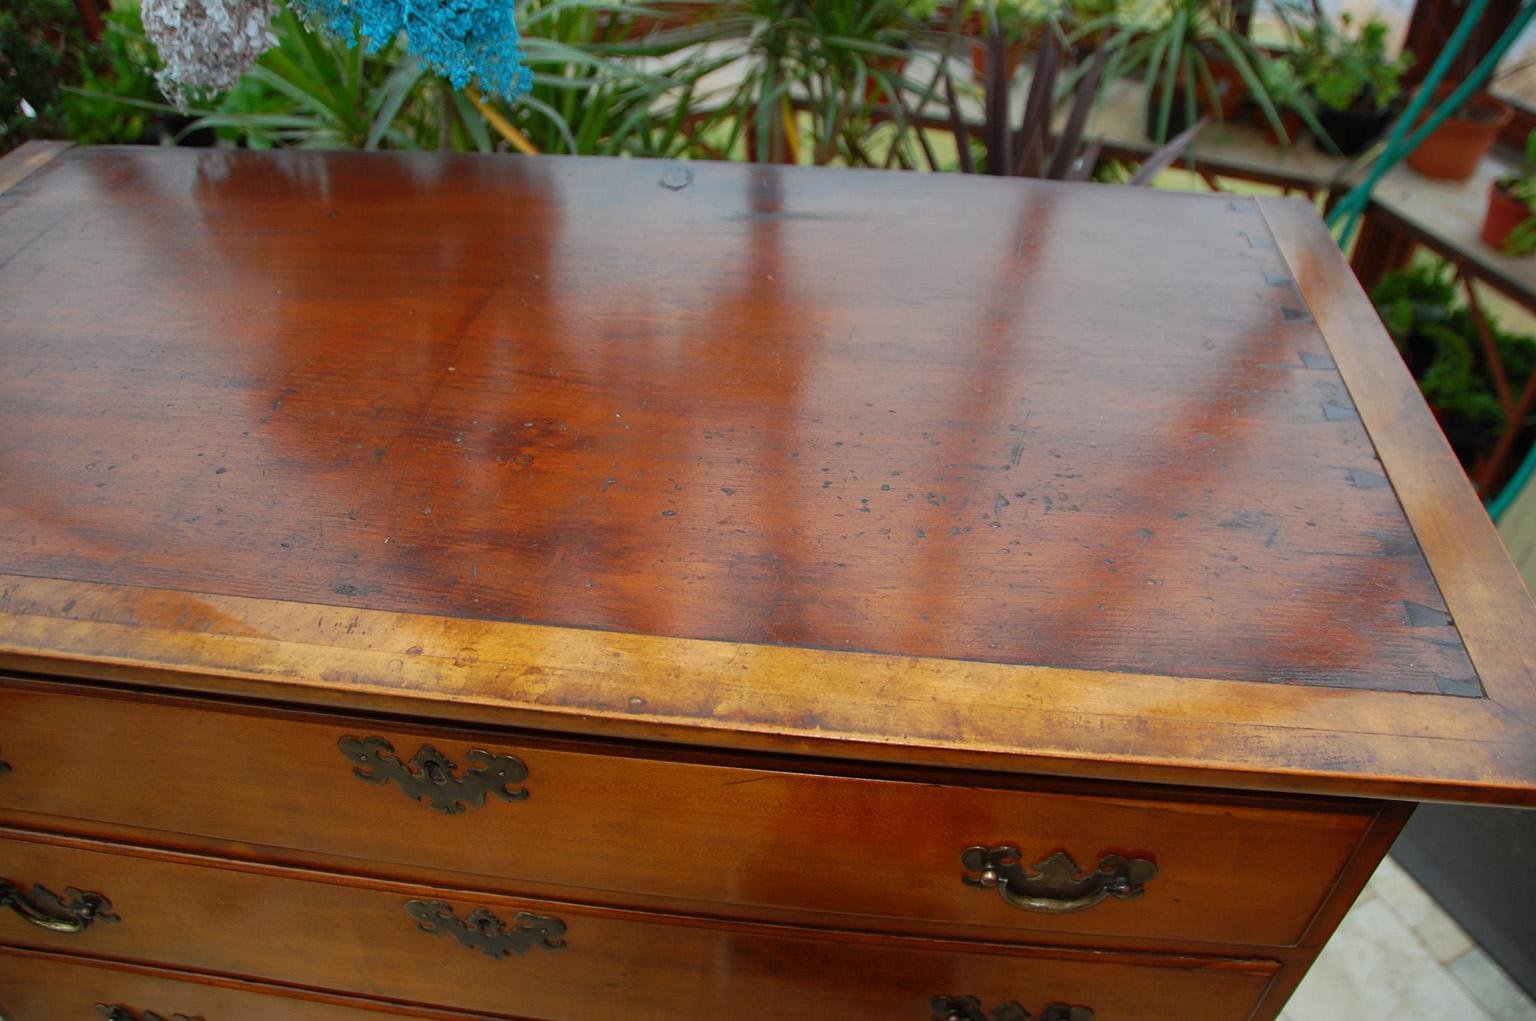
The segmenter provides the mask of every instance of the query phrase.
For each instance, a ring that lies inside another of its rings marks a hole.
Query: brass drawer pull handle
[[[962,864],[972,875],[961,877],[966,884],[982,888],[997,888],[1005,902],[1018,909],[1049,913],[1067,913],[1092,907],[1106,898],[1131,899],[1144,894],[1144,884],[1156,876],[1158,867],[1150,861],[1111,854],[1101,858],[1097,869],[1083,873],[1066,853],[1058,852],[1031,866],[1025,866],[1018,847],[1004,845],[990,848],[979,846],[968,847],[961,855]]]
[[[98,1003],[96,1007],[106,1021],[168,1021],[161,1015],[152,1011],[136,1012],[119,1005],[113,1005]],[[177,1013],[171,1016],[170,1021],[205,1021],[200,1017],[194,1017]]]
[[[525,912],[517,913],[510,927],[486,908],[476,909],[463,920],[458,919],[451,906],[443,902],[412,900],[405,904],[406,913],[417,920],[420,930],[434,935],[449,934],[463,946],[500,959],[510,953],[523,955],[534,946],[551,951],[565,949],[568,945],[563,938],[566,928],[565,923],[556,918]]]
[[[111,903],[104,895],[68,887],[63,898],[40,885],[33,885],[30,895],[24,895],[19,887],[0,877],[0,906],[8,907],[25,920],[40,928],[63,933],[79,933],[90,927],[93,922],[113,923],[121,919],[111,911]]]
[[[484,805],[489,793],[509,802],[524,800],[530,795],[525,788],[512,786],[526,779],[529,770],[518,757],[475,749],[466,754],[469,770],[462,776],[455,775],[458,765],[430,745],[423,744],[407,765],[395,757],[393,745],[381,738],[344,736],[338,742],[338,747],[347,758],[355,763],[353,774],[366,782],[382,786],[393,780],[411,799],[429,802],[434,809],[450,815]]]
[[[1095,1012],[1086,1007],[1055,1003],[1047,1005],[1039,1015],[1032,1015],[1016,1001],[1008,1001],[990,1012],[986,1012],[978,998],[970,996],[937,996],[931,1002],[933,1014],[931,1021],[1092,1021]]]

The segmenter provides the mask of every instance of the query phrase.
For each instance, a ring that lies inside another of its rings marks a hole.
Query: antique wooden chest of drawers
[[[1298,202],[907,174],[542,158],[91,149],[32,144],[0,161],[0,897],[0,1013],[6,1020],[731,1019],[1234,1021],[1275,1017],[1413,808],[1426,798],[1536,805],[1536,612],[1384,333],[1311,209]]]

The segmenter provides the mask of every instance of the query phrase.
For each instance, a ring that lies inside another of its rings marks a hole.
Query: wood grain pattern
[[[127,1007],[140,1015],[151,1009],[167,1020],[177,1013],[210,1021],[387,1021],[392,1018],[425,1021],[490,1021],[491,1015],[406,1006],[364,999],[141,966],[16,947],[0,946],[0,1016],[12,1021],[101,1021],[96,1004]]]
[[[19,185],[0,236],[0,351],[9,369],[0,387],[0,569],[10,573],[655,635],[1083,669],[1148,674],[1476,695],[1479,684],[1365,433],[1322,343],[1252,202],[1041,184],[701,164],[683,190],[660,188],[654,162],[110,150],[74,150]],[[99,269],[87,287],[59,283],[87,252]]]
[[[923,1019],[935,994],[970,994],[989,1002],[1030,1001],[1032,1013],[1053,1000],[1082,1004],[1119,1021],[1168,1021],[1196,1003],[1202,1020],[1236,1021],[1246,1018],[1277,970],[1274,961],[1099,952],[884,937],[832,931],[739,925],[351,879],[345,876],[251,867],[149,853],[110,844],[93,851],[67,841],[9,831],[0,840],[0,857],[11,872],[107,893],[124,921],[69,938],[0,917],[0,941],[27,947],[62,949],[238,976],[251,974],[319,989],[363,990],[382,998],[491,1013],[566,1021],[613,1018],[656,1019],[686,1017],[778,1021],[789,1015],[886,1021],[912,1016]],[[403,905],[412,898],[448,902],[461,918],[482,907],[509,921],[521,910],[565,921],[567,948],[496,959],[418,929]]]
[[[1489,700],[1149,676],[1126,686],[1123,675],[657,638],[573,629],[457,620],[271,601],[0,576],[0,608],[11,615],[0,637],[0,668],[146,684],[154,687],[630,739],[852,759],[1176,784],[1342,795],[1536,804],[1536,744],[1530,724]]]
[[[1423,398],[1380,321],[1370,313],[1366,298],[1336,249],[1321,243],[1327,237],[1318,220],[1291,202],[1261,203],[1267,218],[1279,226],[1282,250],[1323,329],[1399,498],[1410,515],[1418,542],[1432,555],[1433,570],[1464,643],[1492,699],[1504,709],[1536,725],[1536,608],[1503,544],[1438,428],[1426,413]]]
[[[1273,1021],[1278,1017],[1314,962],[1315,958],[1335,932],[1391,848],[1416,806],[1402,803],[1388,803],[1347,867],[1341,875],[1324,908],[1315,920],[1303,943],[1307,951],[1286,959],[1250,1021]]]
[[[19,312],[0,325],[0,435],[0,669],[569,733],[814,756],[1232,788],[1536,804],[1532,608],[1488,545],[1466,500],[1447,502],[1418,528],[1432,554],[1427,564],[1397,498],[1402,456],[1389,483],[1334,364],[1334,353],[1376,363],[1391,351],[1351,345],[1348,320],[1371,314],[1330,253],[1299,273],[1297,252],[1325,244],[1315,230],[1240,200],[891,175],[704,166],[681,192],[658,187],[655,163],[70,151],[11,190],[0,236],[0,297]],[[35,284],[89,243],[121,253],[94,288],[62,302]],[[998,515],[982,480],[1026,478]],[[1423,449],[1435,479],[1454,469],[1444,449]],[[1433,429],[1423,407],[1400,401],[1394,412]],[[1430,568],[1462,595],[1451,613]],[[1356,387],[1358,401],[1399,400]]]
[[[0,158],[0,195],[5,192],[71,147],[73,143],[58,141],[34,140],[25,143]]]
[[[907,781],[816,774],[790,759],[744,766],[656,758],[633,749],[551,742],[524,735],[421,729],[390,722],[171,706],[159,700],[85,697],[66,691],[0,684],[0,739],[14,770],[0,785],[0,819],[17,812],[143,828],[194,838],[320,852],[345,866],[421,879],[424,869],[457,871],[463,883],[617,904],[664,902],[671,910],[761,917],[915,933],[964,933],[989,939],[1087,943],[1106,937],[1276,947],[1298,944],[1375,819],[1375,804],[1275,799],[1187,801],[1169,793],[1014,788],[928,773]],[[968,846],[1018,845],[1030,864],[1062,850],[1087,870],[1110,853],[1152,859],[1160,872],[1142,897],[1069,914],[1047,915],[1011,908],[995,892],[963,885],[960,853]],[[385,738],[404,762],[426,743],[462,765],[470,748],[517,756],[528,768],[526,801],[491,802],[451,816],[409,799],[393,783],[381,788],[359,782],[336,745],[342,736]],[[68,733],[72,751],[60,759],[57,735]]]

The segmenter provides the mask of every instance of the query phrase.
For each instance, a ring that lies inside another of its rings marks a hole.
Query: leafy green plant
[[[1026,41],[1057,14],[1054,3],[1032,3],[1027,0],[961,0],[962,22],[984,40],[995,31],[1001,35],[1006,44],[1011,45]]]
[[[1506,254],[1517,256],[1526,255],[1536,252],[1536,129],[1527,136],[1522,166],[1518,172],[1500,179],[1497,184],[1507,195],[1524,205],[1528,213],[1527,218],[1512,229],[1503,246]]]
[[[71,139],[81,144],[133,143],[151,139],[155,132],[154,109],[167,106],[153,75],[158,61],[153,44],[146,40],[137,7],[126,7],[104,13],[102,37],[89,60],[84,61],[77,89],[65,87],[62,102],[63,121]]]
[[[1114,12],[1084,24],[1078,35],[1098,35],[1111,52],[1105,76],[1106,81],[1139,74],[1148,83],[1153,106],[1150,120],[1156,140],[1166,139],[1177,101],[1182,104],[1182,119],[1187,125],[1195,122],[1202,106],[1219,116],[1224,93],[1215,71],[1218,64],[1228,64],[1269,123],[1281,131],[1279,113],[1257,69],[1265,60],[1241,28],[1239,15],[1255,5],[1247,0],[1151,0],[1123,3]],[[1276,7],[1288,5],[1291,0],[1274,0]]]
[[[675,158],[688,152],[695,141],[692,121],[699,82],[731,58],[684,52],[693,42],[687,5],[672,5],[672,10],[632,3],[578,2],[571,0],[529,0],[518,8],[525,55],[533,76],[533,89],[514,106],[494,105],[538,152]],[[636,30],[641,22],[653,25],[682,24],[684,31],[665,33]]]
[[[1508,424],[1506,413],[1495,392],[1473,312],[1458,300],[1452,267],[1444,264],[1426,264],[1387,274],[1371,291],[1372,300],[1458,457],[1469,470],[1492,447]],[[1490,317],[1485,320],[1512,389],[1520,390],[1536,366],[1536,337],[1508,332]]]
[[[1286,55],[1263,63],[1259,69],[1266,90],[1277,111],[1283,113],[1292,113],[1317,137],[1323,137],[1327,134],[1317,117],[1316,102],[1294,60]],[[1282,132],[1277,132],[1283,141],[1294,141]]]
[[[533,72],[534,90],[512,106],[482,99],[472,89],[458,91],[422,68],[397,38],[374,53],[311,29],[289,9],[281,9],[272,26],[279,41],[235,87],[220,97],[203,97],[188,131],[209,128],[250,148],[442,148],[489,151],[497,146],[498,125],[504,125],[528,151],[592,154],[679,155],[689,142],[682,129],[691,105],[684,99],[675,103],[671,117],[656,113],[670,90],[680,95],[719,61],[686,61],[677,69],[657,73],[632,66],[624,56],[656,56],[677,48],[622,42],[626,20],[652,11],[637,4],[599,0],[533,0],[518,7],[524,34],[523,51]],[[139,51],[128,52],[123,70],[79,92],[82,99],[102,105],[85,109],[97,116],[175,112],[158,93],[144,94],[125,83],[143,83],[150,70]],[[81,134],[94,130],[83,122],[75,126]]]
[[[946,71],[944,82],[951,130],[957,140],[961,172],[981,172],[996,176],[1023,176],[1063,180],[1087,180],[1094,174],[1102,145],[1098,140],[1086,140],[1084,134],[1108,54],[1103,48],[1088,59],[1081,74],[1062,76],[1068,56],[1056,26],[1048,23],[1036,60],[1017,140],[1010,128],[1009,81],[1002,55],[1005,44],[1001,28],[995,24],[988,36],[989,59],[986,66],[982,133],[983,147],[979,155],[971,152],[969,128],[964,122],[953,80]],[[1149,157],[1127,183],[1145,184],[1182,154],[1206,123],[1203,118]],[[1064,102],[1069,104],[1065,122],[1058,134],[1054,125],[1056,107]],[[1058,84],[1065,77],[1067,86]]]
[[[59,86],[77,79],[89,44],[75,6],[70,0],[30,0],[0,6],[0,153],[33,137],[45,137],[60,133],[63,114]]]
[[[1353,33],[1354,19],[1347,13],[1340,16],[1340,26],[1336,30],[1321,16],[1299,32],[1301,46],[1298,55],[1305,83],[1320,105],[1336,111],[1370,112],[1389,106],[1401,91],[1400,79],[1412,63],[1412,54],[1405,53],[1394,60],[1387,56],[1387,25],[1377,18],[1369,19]]]
[[[702,43],[728,66],[730,85],[701,88],[689,96],[699,136],[711,136],[710,150],[726,155],[740,152],[759,162],[876,163],[868,143],[877,126],[872,110],[877,102],[889,105],[900,131],[910,129],[913,119],[907,99],[916,94],[932,96],[936,78],[926,86],[906,79],[903,68],[917,39],[931,35],[922,16],[930,6],[905,0],[726,0],[707,5],[692,25],[653,37]],[[809,129],[803,138],[795,107],[803,108]]]
[[[284,145],[311,148],[418,148],[435,144],[440,123],[427,92],[434,81],[414,59],[406,58],[400,40],[393,40],[374,54],[311,30],[291,11],[283,7],[272,23],[278,42],[238,84],[208,109],[200,110],[196,127],[212,127],[254,149]]]

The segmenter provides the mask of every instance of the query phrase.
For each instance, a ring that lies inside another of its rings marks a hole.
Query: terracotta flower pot
[[[1489,200],[1481,233],[1482,240],[1489,245],[1502,251],[1504,245],[1514,228],[1529,218],[1531,214],[1526,205],[1508,194],[1499,180],[1490,185]]]
[[[1021,42],[1007,44],[1005,60],[1008,80],[1012,81],[1022,63],[1027,52],[1027,45]],[[988,59],[985,41],[983,40],[972,46],[972,65],[974,74],[978,80],[984,80],[987,72]]]
[[[1463,180],[1472,176],[1481,160],[1485,157],[1501,130],[1512,119],[1513,111],[1509,105],[1487,94],[1476,94],[1454,114],[1448,118],[1406,158],[1407,164],[1419,173],[1429,177],[1451,180]],[[1450,89],[1443,86],[1436,94],[1437,102],[1449,95]]]
[[[885,56],[870,57],[868,63],[871,70],[901,74],[906,64],[906,58]],[[865,80],[865,102],[892,101],[892,97],[888,96],[883,82],[872,75]]]
[[[620,31],[620,38],[626,40],[641,39],[658,32],[687,26],[702,20],[704,16],[700,7],[696,4],[656,2],[646,4],[645,9],[651,13],[643,15],[623,15],[627,20]],[[612,18],[618,16],[610,13],[607,17]]]
[[[1197,76],[1195,90],[1199,110],[1213,121],[1224,122],[1232,119],[1239,114],[1249,94],[1247,84],[1234,64],[1222,57],[1207,55],[1204,59],[1217,95],[1213,97],[1203,75]],[[1176,88],[1182,93],[1190,88],[1186,75],[1181,68],[1176,77]]]
[[[1295,145],[1304,137],[1305,127],[1300,115],[1292,110],[1281,110],[1280,121],[1290,145]],[[1259,111],[1255,115],[1262,128],[1265,141],[1272,145],[1278,146],[1285,145],[1271,122]]]
[[[1228,60],[1207,58],[1207,66],[1219,97],[1219,102],[1213,105],[1208,90],[1202,85],[1198,91],[1202,110],[1214,120],[1227,121],[1235,117],[1240,111],[1249,94],[1248,86],[1235,65]]]

